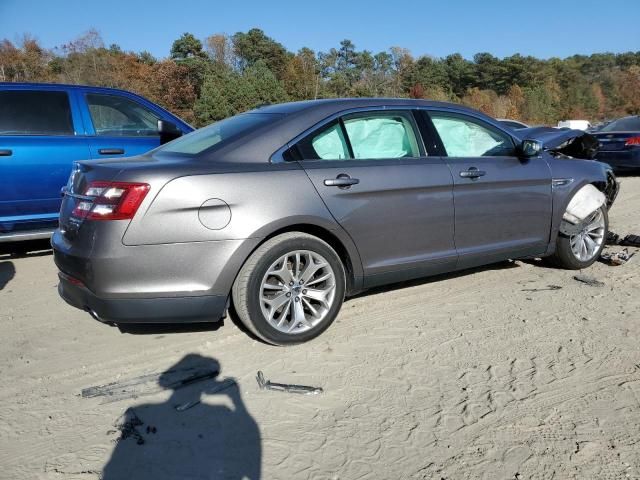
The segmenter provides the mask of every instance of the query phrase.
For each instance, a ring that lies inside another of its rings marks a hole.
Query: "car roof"
[[[336,98],[309,100],[260,106],[251,112],[257,113],[276,113],[288,115],[298,113],[302,111],[314,109],[319,109],[326,111],[333,109],[337,112],[348,109],[355,108],[378,107],[436,107],[451,108],[477,113],[477,111],[459,104],[427,100],[406,98],[362,97],[356,98]]]
[[[90,89],[96,91],[100,91],[114,93],[120,93],[128,95],[138,95],[126,90],[115,88],[73,84],[51,83],[42,83],[36,82],[32,83],[28,82],[0,82],[0,89],[7,88],[17,90],[29,90],[38,89],[42,90],[59,89],[65,89],[69,90],[78,89]]]
[[[257,129],[245,132],[210,155],[206,152],[202,156],[234,162],[249,162],[253,159],[263,157],[266,152],[269,157],[279,149],[286,146],[291,141],[331,117],[367,108],[385,109],[404,108],[439,108],[453,112],[465,113],[485,120],[513,136],[513,132],[509,132],[492,118],[478,111],[459,104],[407,98],[340,98],[303,101],[261,106],[244,114],[273,114],[274,121]]]

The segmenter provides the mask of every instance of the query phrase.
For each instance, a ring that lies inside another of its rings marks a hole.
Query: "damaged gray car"
[[[280,345],[300,343],[318,336],[335,320],[345,297],[375,286],[518,258],[545,257],[562,268],[577,269],[591,266],[603,249],[608,223],[607,213],[619,189],[610,166],[591,160],[598,149],[591,136],[581,131],[538,128],[513,131],[484,114],[458,105],[409,99],[331,99],[267,106],[212,124],[137,158],[78,162],[65,189],[59,227],[51,240],[60,277],[59,292],[69,304],[87,311],[96,319],[110,324],[217,321],[231,308],[252,333],[267,342]]]

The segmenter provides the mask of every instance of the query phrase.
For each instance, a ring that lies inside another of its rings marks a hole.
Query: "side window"
[[[157,124],[158,116],[146,107],[128,98],[116,95],[104,94],[87,94],[86,99],[96,135],[101,136],[158,136]]]
[[[448,157],[471,157],[494,156],[515,156],[515,148],[511,137],[505,133],[481,121],[462,115],[437,112],[428,112],[445,148]]]
[[[356,114],[344,117],[344,124],[352,149],[354,159],[382,159],[420,157],[420,152],[411,112],[375,112],[377,113]]]
[[[313,133],[297,144],[298,151],[302,159],[315,160],[342,160],[350,158],[349,150],[340,121],[335,121],[330,124],[319,131]]]
[[[0,92],[0,135],[74,135],[71,110],[68,96],[66,92],[58,91],[30,91],[6,90]]]
[[[364,160],[420,157],[420,152],[414,120],[411,112],[370,112],[348,115],[331,123],[320,130],[313,133],[298,143],[294,149],[300,158],[308,160],[343,160],[347,159]]]

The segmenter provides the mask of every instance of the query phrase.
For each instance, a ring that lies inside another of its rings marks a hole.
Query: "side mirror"
[[[157,122],[157,126],[158,132],[160,136],[160,143],[161,145],[169,142],[179,137],[183,134],[181,130],[174,123],[170,121],[159,119]]]
[[[541,154],[543,150],[543,143],[537,140],[532,140],[528,139],[530,140],[525,140],[519,145],[518,152],[521,157],[528,158],[535,157]]]

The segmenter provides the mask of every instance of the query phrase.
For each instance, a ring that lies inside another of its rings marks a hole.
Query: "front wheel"
[[[316,237],[298,232],[290,232],[275,237],[267,241],[252,254],[243,266],[233,286],[232,295],[235,309],[240,319],[247,328],[262,340],[275,345],[284,345],[301,343],[316,337],[326,330],[335,319],[342,305],[345,293],[345,271],[339,256],[327,243]]]
[[[608,215],[606,207],[602,206],[591,214],[582,224],[582,229],[578,232],[572,235],[559,234],[556,243],[556,252],[549,258],[553,263],[560,267],[575,270],[586,268],[593,264],[599,257],[605,245],[605,240],[608,229]]]

